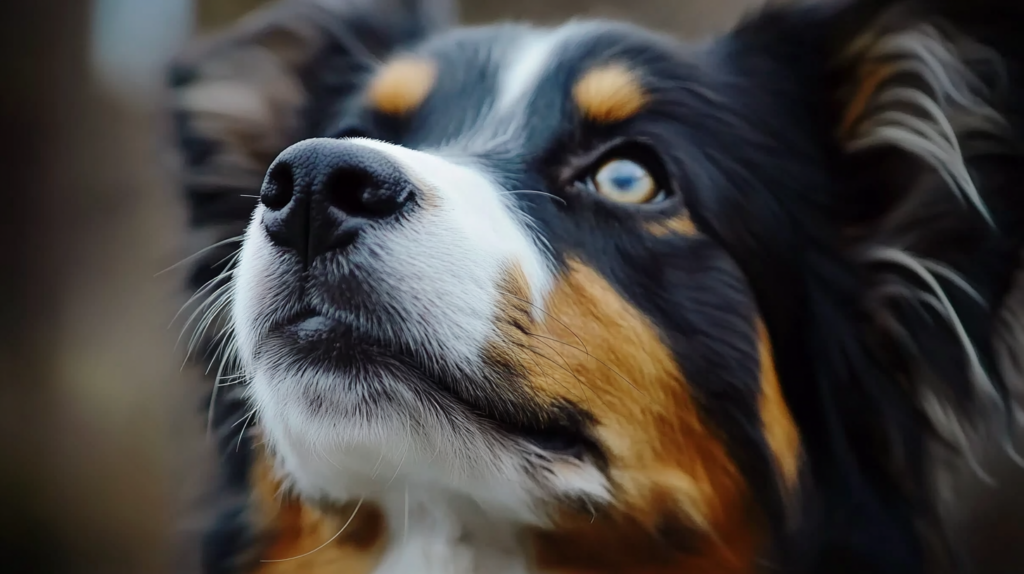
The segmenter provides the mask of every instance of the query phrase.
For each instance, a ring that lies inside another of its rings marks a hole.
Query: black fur
[[[1022,172],[1019,65],[1024,59],[1024,45],[1005,32],[991,33],[992,27],[1023,20],[1020,8],[1005,8],[1002,14],[949,2],[913,7],[929,18],[941,17],[999,52],[1006,67],[1005,97],[996,105],[1012,127],[998,150],[973,156],[968,163],[995,220],[995,229],[962,203],[941,179],[906,153],[891,149],[868,156],[850,155],[835,143],[838,83],[850,80],[829,61],[836,53],[821,47],[848,41],[818,9],[770,14],[746,23],[725,42],[722,66],[734,74],[731,113],[747,131],[705,148],[729,150],[728,156],[706,158],[726,180],[742,178],[740,182],[703,189],[694,212],[708,231],[718,237],[745,270],[771,332],[784,391],[801,429],[821,509],[808,534],[819,534],[820,554],[812,570],[824,572],[919,572],[925,569],[919,526],[936,523],[927,429],[907,382],[915,369],[927,368],[937,376],[935,392],[948,394],[964,414],[979,400],[968,378],[960,345],[942,318],[903,301],[881,310],[871,296],[880,284],[893,279],[922,287],[906,270],[864,263],[863,252],[877,245],[894,245],[952,267],[980,294],[983,306],[944,279],[939,279],[1007,407],[1007,389],[996,369],[991,340],[996,331],[994,323],[1018,265],[1024,209],[1017,183]],[[915,348],[908,348],[876,323],[880,316],[891,316],[907,333]],[[861,34],[865,13],[838,16],[840,25]],[[773,152],[762,149],[764,137],[787,145]],[[894,6],[899,2],[854,5],[855,10]],[[704,142],[721,138],[706,132]]]

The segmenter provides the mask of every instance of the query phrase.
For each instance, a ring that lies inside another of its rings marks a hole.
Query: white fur
[[[538,85],[555,62],[560,51],[595,25],[592,21],[573,21],[559,27],[531,29],[518,38],[513,45],[493,56],[495,68],[501,70],[492,102],[472,127],[454,140],[432,151],[443,157],[459,160],[484,152],[491,153],[517,153],[528,121],[529,105]]]
[[[517,42],[516,47],[509,52],[510,56],[501,68],[503,71],[499,81],[496,97],[495,112],[506,113],[514,107],[525,107],[525,100],[528,100],[546,69],[551,65],[557,49],[564,38],[564,27],[554,30],[539,31],[526,35]]]
[[[524,574],[530,571],[528,554],[516,530],[507,523],[496,521],[467,500],[446,496],[441,492],[402,490],[396,489],[395,495],[384,500],[385,513],[394,518],[390,523],[389,537],[396,542],[384,554],[376,572],[380,574],[432,573],[459,574],[483,573],[492,574]]]

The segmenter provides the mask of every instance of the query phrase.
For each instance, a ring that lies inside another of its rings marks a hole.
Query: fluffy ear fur
[[[189,286],[193,298],[182,316],[189,317],[184,329],[193,333],[188,350],[210,364],[211,383],[210,428],[218,434],[223,465],[222,490],[216,498],[233,502],[208,534],[204,546],[204,573],[217,574],[248,571],[249,562],[256,556],[262,537],[247,509],[251,445],[243,427],[249,410],[233,390],[231,351],[217,332],[229,294],[228,263],[240,246],[241,235],[255,206],[266,169],[281,150],[300,140],[322,134],[328,127],[315,123],[331,116],[329,107],[345,101],[362,75],[370,73],[389,53],[453,23],[456,5],[450,0],[284,0],[256,12],[225,32],[199,41],[172,64],[169,77],[173,98],[173,116],[193,239]]]
[[[772,8],[748,21],[720,45],[734,69],[735,113],[755,135],[793,144],[777,157],[766,153],[763,138],[734,148],[733,164],[765,167],[698,199],[696,212],[741,262],[751,280],[772,337],[782,386],[803,434],[817,498],[805,525],[804,543],[822,533],[820,556],[811,568],[823,572],[923,572],[927,542],[943,540],[936,526],[935,460],[928,449],[935,443],[954,447],[973,464],[966,436],[989,431],[1008,442],[1015,413],[1010,388],[1021,381],[1022,319],[1021,247],[1024,242],[1024,45],[1024,5],[1007,1],[851,0]]]

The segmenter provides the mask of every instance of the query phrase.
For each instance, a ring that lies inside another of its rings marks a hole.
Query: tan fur
[[[666,237],[674,235],[689,236],[696,236],[698,232],[693,222],[687,214],[683,214],[668,219],[649,222],[643,226],[648,232],[657,237]]]
[[[531,393],[543,403],[568,398],[590,411],[598,422],[595,433],[607,454],[617,505],[609,514],[568,516],[551,532],[535,534],[539,565],[557,572],[576,572],[594,569],[650,573],[669,566],[678,571],[723,572],[750,572],[761,535],[749,508],[746,486],[717,435],[703,425],[685,377],[653,325],[594,270],[574,260],[548,297],[545,312],[532,322],[527,288],[520,272],[511,269],[506,284],[505,320],[500,327],[505,341],[495,353],[514,358],[527,375]],[[691,548],[684,552],[663,537],[665,531],[684,532]],[[530,325],[529,337],[511,325]]]
[[[784,485],[792,492],[797,486],[798,475],[802,453],[800,436],[794,420],[783,395],[774,364],[771,345],[767,331],[763,324],[759,323],[758,327],[761,368],[761,388],[760,409],[763,431],[774,457]]]
[[[753,559],[762,540],[755,530],[738,521],[725,525],[713,536],[699,535],[685,529],[671,530],[672,524],[655,533],[630,517],[621,515],[603,515],[593,520],[589,515],[579,515],[570,520],[561,519],[557,531],[537,532],[531,537],[537,569],[544,574],[588,574],[607,573],[636,574],[681,574],[686,573],[715,574],[744,574],[757,572]]]
[[[282,492],[280,483],[275,477],[269,460],[262,453],[256,461],[252,470],[253,502],[258,519],[269,539],[269,545],[265,545],[256,574],[263,574],[368,574],[376,567],[386,546],[387,540],[384,515],[379,508],[368,502],[351,501],[328,512],[317,509]]]
[[[625,120],[637,114],[647,103],[648,95],[636,74],[624,65],[612,63],[593,68],[584,74],[575,85],[573,91],[574,100],[584,117],[600,123],[611,123]]]
[[[851,97],[844,111],[840,126],[840,134],[844,137],[850,137],[858,122],[866,112],[869,105],[883,83],[897,72],[893,65],[876,64],[862,68],[859,73],[858,80]]]
[[[401,57],[392,61],[380,70],[370,82],[366,95],[368,105],[385,114],[396,116],[407,115],[420,106],[433,89],[437,76],[437,63],[431,60],[414,57]]]

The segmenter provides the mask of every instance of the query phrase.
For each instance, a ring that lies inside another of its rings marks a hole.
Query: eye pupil
[[[592,179],[592,186],[595,191],[612,200],[623,203],[646,203],[658,198],[660,190],[652,175],[645,167],[634,161],[627,159],[617,158],[604,163],[595,173]]]
[[[638,183],[639,178],[632,174],[624,174],[613,175],[611,181],[617,188],[626,190]]]

